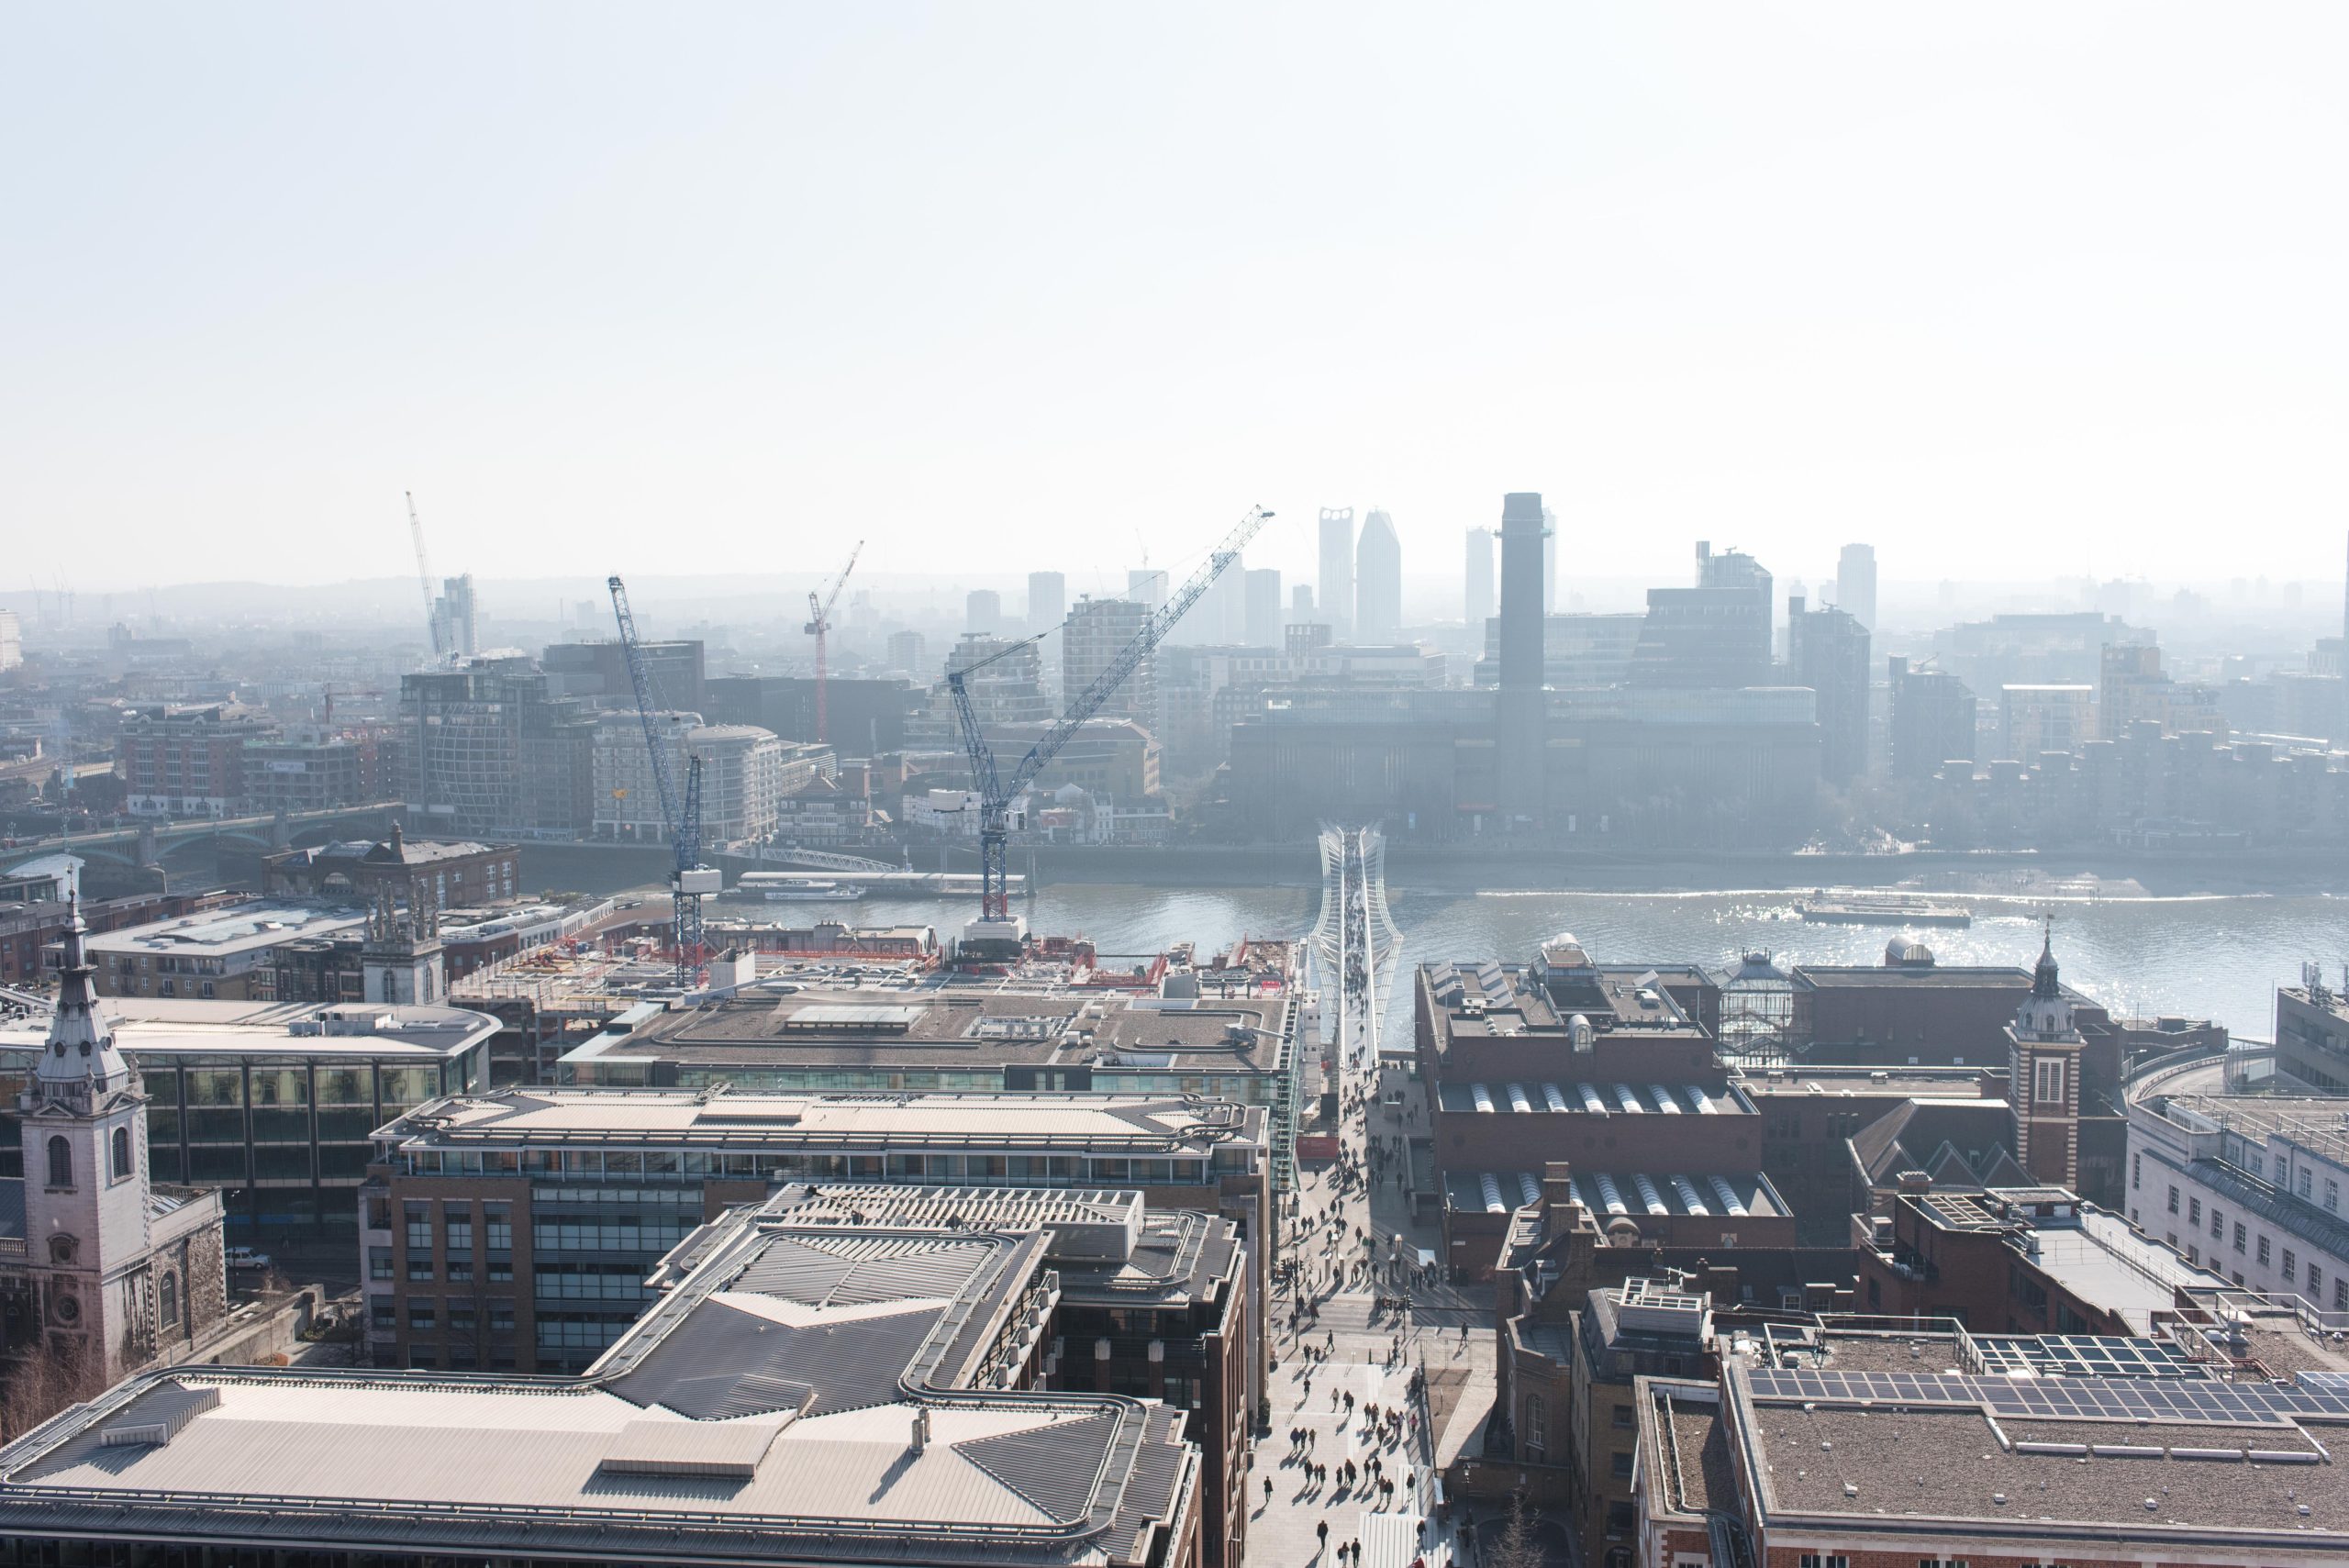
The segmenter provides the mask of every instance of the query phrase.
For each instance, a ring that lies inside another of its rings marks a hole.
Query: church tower
[[[2079,1070],[2085,1041],[2075,1023],[2073,1004],[2063,991],[2052,949],[2052,918],[2046,923],[2042,952],[2034,968],[2032,988],[2006,1033],[2009,1044],[2009,1101],[2013,1113],[2016,1160],[2036,1182],[2076,1191],[2078,1178]]]
[[[445,953],[438,934],[438,910],[427,895],[422,879],[397,881],[388,878],[375,882],[362,949],[362,1000],[402,1006],[442,1001],[445,992]],[[397,854],[403,840],[395,824],[390,847]],[[408,895],[404,906],[398,895],[403,890]]]
[[[153,1305],[145,1299],[152,1252],[144,1094],[137,1069],[117,1048],[110,1024],[97,1006],[78,900],[68,914],[55,1014],[29,1088],[20,1098],[27,1259],[36,1312],[51,1345],[74,1352],[108,1381],[153,1355]]]

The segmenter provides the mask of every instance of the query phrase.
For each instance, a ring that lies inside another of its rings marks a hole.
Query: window
[[[1542,1396],[1536,1394],[1527,1396],[1525,1407],[1528,1456],[1533,1462],[1543,1462],[1546,1457],[1547,1434],[1546,1400]]]
[[[2263,1236],[2257,1239],[2255,1251],[2256,1262],[2264,1267],[2270,1262],[2271,1250],[2269,1238]]]
[[[387,1281],[394,1277],[393,1257],[389,1248],[369,1248],[368,1252],[369,1279]]]
[[[1920,1558],[1919,1568],[1967,1568],[1966,1560],[1961,1559]]]
[[[446,1277],[452,1283],[470,1283],[473,1277],[473,1264],[468,1261],[460,1261],[452,1257],[446,1265]]]
[[[159,1307],[161,1326],[165,1329],[176,1328],[179,1318],[178,1287],[175,1275],[167,1271],[162,1275],[159,1292]]]
[[[2222,1213],[2214,1207],[2210,1212],[2210,1235],[2215,1240],[2223,1239],[2224,1231],[2224,1220]]]
[[[1612,1408],[1612,1425],[1618,1429],[1631,1429],[1634,1424],[1632,1406],[1625,1404],[1615,1404]]]
[[[434,1302],[428,1300],[410,1301],[408,1311],[408,1327],[413,1331],[431,1331],[436,1326],[436,1307]]]
[[[450,1253],[463,1252],[470,1253],[473,1246],[473,1224],[469,1207],[449,1206],[445,1208],[445,1245]]]
[[[72,1161],[71,1145],[64,1137],[54,1135],[49,1139],[47,1147],[48,1185],[52,1188],[64,1188],[72,1186]]]
[[[1799,1557],[1799,1568],[1850,1568],[1848,1556],[1842,1554],[1802,1553]]]
[[[112,1132],[110,1140],[113,1179],[125,1180],[133,1174],[133,1159],[130,1131],[127,1127],[117,1127]]]
[[[2189,1223],[2198,1226],[2201,1223],[2201,1205],[2199,1197],[2188,1198],[2188,1218]]]
[[[2328,1177],[2325,1182],[2324,1207],[2328,1212],[2338,1212],[2340,1193],[2340,1184],[2337,1179]]]
[[[2232,1229],[2232,1250],[2239,1254],[2246,1251],[2246,1226],[2242,1222],[2236,1222]]]
[[[2311,1303],[2320,1302],[2322,1281],[2321,1268],[2312,1262],[2308,1266],[2305,1285],[2308,1296]]]
[[[516,1328],[515,1310],[511,1302],[493,1301],[489,1307],[489,1328],[494,1332],[510,1332]]]
[[[410,1282],[432,1280],[435,1276],[433,1261],[429,1251],[421,1253],[410,1253],[406,1264],[406,1277]]]
[[[2060,1059],[2041,1059],[2034,1062],[2034,1101],[2061,1103],[2065,1096],[2065,1062]]]
[[[2281,1269],[2281,1277],[2286,1284],[2296,1284],[2297,1273],[2297,1259],[2295,1250],[2286,1247],[2282,1251]]]
[[[509,1251],[513,1245],[511,1207],[502,1204],[485,1204],[484,1207],[484,1244],[490,1251]]]
[[[395,1302],[388,1296],[376,1296],[371,1300],[371,1324],[373,1328],[388,1330],[395,1329]]]
[[[52,1235],[49,1243],[52,1262],[62,1265],[73,1263],[78,1245],[72,1235]]]
[[[1620,1451],[1610,1454],[1610,1472],[1613,1479],[1629,1480],[1631,1476],[1633,1465],[1633,1454],[1628,1451]]]
[[[510,1254],[503,1257],[493,1256],[486,1266],[486,1279],[492,1283],[511,1283],[514,1277]]]
[[[476,1319],[474,1307],[471,1303],[462,1304],[451,1302],[449,1308],[448,1326],[452,1333],[471,1333],[474,1331]]]
[[[2296,1189],[2298,1195],[2305,1199],[2312,1196],[2312,1186],[2311,1173],[2304,1164],[2297,1171],[2296,1183]]]
[[[2332,1300],[2332,1309],[2336,1312],[2349,1312],[2349,1275],[2336,1275],[2333,1284]]]
[[[432,1246],[432,1233],[429,1205],[422,1203],[409,1203],[405,1206],[405,1223],[407,1246],[411,1252],[421,1251],[429,1253]]]
[[[2174,1214],[2179,1211],[2179,1189],[2173,1184],[2167,1190],[2167,1211]]]
[[[2132,1180],[2131,1184],[2133,1190],[2142,1186],[2142,1154],[2132,1154]]]

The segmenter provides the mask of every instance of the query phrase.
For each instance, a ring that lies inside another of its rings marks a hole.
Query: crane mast
[[[947,678],[980,801],[981,907],[978,919],[964,928],[963,947],[978,951],[1016,955],[1024,934],[1009,914],[1007,861],[1010,803],[1082,728],[1234,561],[1273,512],[1258,506],[1249,512],[1193,574],[1176,590],[1024,755],[1007,779],[1000,776],[967,689],[967,676],[1036,639],[1023,639],[961,670],[950,670]]]
[[[684,778],[679,779],[675,753],[657,717],[663,706],[641,642],[621,577],[613,574],[607,583],[661,805],[663,827],[673,844],[672,899],[677,983],[688,988],[696,983],[704,954],[702,897],[722,890],[722,872],[701,866],[702,762],[689,752]]]
[[[404,492],[406,505],[424,606],[437,666],[446,665],[451,653],[442,618],[438,610],[423,532],[411,493]]]
[[[803,629],[815,638],[815,738],[819,743],[829,740],[827,701],[827,637],[831,625],[830,612],[861,552],[863,540],[859,539],[829,594],[819,598],[819,591],[811,590],[808,596],[810,617]]]

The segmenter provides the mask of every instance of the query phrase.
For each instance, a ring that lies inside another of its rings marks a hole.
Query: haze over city
[[[1440,554],[1508,488],[1541,488],[1566,519],[1575,575],[1664,577],[1706,536],[1806,571],[1848,536],[1884,540],[1890,578],[2012,581],[2050,574],[2199,581],[2223,536],[2232,575],[2317,579],[2313,544],[2349,503],[2330,434],[2344,417],[2343,213],[2321,198],[2349,150],[2330,67],[2348,25],[2332,6],[1987,6],[1953,17],[1864,6],[1188,8],[1177,14],[1075,6],[412,6],[371,13],[256,5],[223,16],[167,7],[16,9],[1,25],[0,195],[29,221],[1,253],[6,584],[120,590],[217,580],[308,584],[396,574],[404,566],[398,495],[414,489],[483,577],[538,578],[555,558],[634,573],[793,572],[814,539],[863,533],[874,574],[994,571],[1006,543],[1046,543],[1075,574],[1183,556],[1254,502],[1276,508],[1264,562],[1305,575],[1316,506],[1386,507],[1411,555]]]
[[[1722,6],[429,5],[346,10],[232,1],[0,13],[0,1564],[218,1568],[2041,1568],[2112,1562],[2341,1568],[2349,1545],[2349,532],[2338,7]]]

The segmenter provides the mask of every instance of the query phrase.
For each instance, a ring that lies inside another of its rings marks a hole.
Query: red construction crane
[[[831,627],[830,612],[855,563],[863,541],[860,539],[852,549],[847,563],[834,581],[829,594],[819,595],[819,591],[811,591],[808,596],[810,617],[803,629],[815,639],[815,736],[818,743],[829,740],[827,696],[827,635]]]

